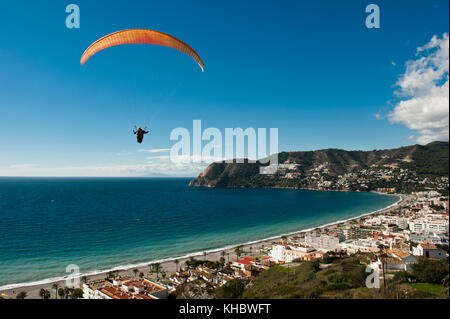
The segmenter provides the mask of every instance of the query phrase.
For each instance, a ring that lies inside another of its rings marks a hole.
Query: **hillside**
[[[415,145],[385,150],[359,151],[348,151],[337,149],[329,149],[313,151],[282,152],[278,154],[279,165],[276,173],[269,175],[259,174],[260,168],[265,166],[259,162],[253,163],[226,163],[222,162],[212,163],[195,179],[191,181],[190,186],[201,187],[283,187],[328,190],[347,190],[360,191],[383,190],[407,192],[434,188],[448,194],[449,158],[449,142],[434,142],[426,145]]]
[[[448,298],[445,288],[442,284],[420,283],[409,284],[401,277],[404,273],[398,273],[396,277],[388,274],[386,285],[381,284],[381,289],[370,289],[366,287],[366,279],[368,275],[365,271],[366,266],[374,257],[369,254],[360,253],[342,258],[328,258],[328,264],[321,264],[317,261],[313,262],[300,262],[273,266],[256,277],[246,281],[241,280],[241,284],[231,281],[216,290],[216,298],[267,299],[374,299],[423,298]],[[427,262],[428,267],[433,267],[428,270],[423,270],[432,273],[439,272],[439,276],[448,276],[448,261],[443,260],[438,262]],[[435,290],[422,289],[421,285]],[[415,274],[419,277],[419,273]]]

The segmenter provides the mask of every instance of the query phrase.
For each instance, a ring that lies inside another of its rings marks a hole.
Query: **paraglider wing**
[[[158,31],[142,29],[132,29],[130,30],[124,30],[113,33],[101,38],[92,44],[82,55],[80,62],[82,66],[88,59],[101,50],[114,46],[125,44],[151,44],[164,46],[173,48],[182,52],[193,58],[198,64],[204,73],[204,65],[202,60],[198,54],[188,45],[182,41],[170,35]]]

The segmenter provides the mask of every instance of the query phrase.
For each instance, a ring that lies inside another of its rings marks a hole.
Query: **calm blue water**
[[[15,283],[27,282],[67,275],[64,268],[70,264],[78,264],[82,272],[111,268],[120,265],[139,263],[227,246],[265,238],[352,217],[388,206],[396,202],[399,198],[368,193],[326,192],[299,190],[267,189],[216,189],[188,188],[189,179],[113,179],[97,178],[93,179],[71,178],[0,178],[0,286]]]

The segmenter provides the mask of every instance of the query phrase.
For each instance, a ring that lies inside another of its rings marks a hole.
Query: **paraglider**
[[[88,59],[101,50],[111,47],[124,44],[151,44],[169,47],[180,51],[186,54],[195,60],[204,73],[204,63],[198,54],[188,45],[182,41],[168,34],[153,30],[141,29],[131,29],[129,30],[125,30],[112,33],[103,37],[91,44],[83,54],[80,62],[82,66]]]
[[[83,54],[80,61],[81,66],[85,64],[87,60],[100,51],[110,47],[126,44],[151,44],[170,47],[184,53],[192,58],[198,65],[204,73],[204,64],[197,52],[184,42],[168,34],[153,30],[141,29],[130,29],[128,30],[124,30],[112,33],[99,39],[90,45]],[[146,134],[150,133],[140,127],[138,129],[134,128],[133,132],[137,137],[137,142],[142,144],[145,133]]]
[[[133,130],[133,132],[136,136],[137,137],[137,141],[140,145],[143,141],[144,135],[149,133],[149,131],[143,130],[140,126],[137,130]]]

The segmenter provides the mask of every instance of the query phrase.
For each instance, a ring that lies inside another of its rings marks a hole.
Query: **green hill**
[[[349,151],[338,149],[330,149],[311,151],[282,152],[278,154],[279,169],[272,175],[265,175],[259,174],[260,168],[266,166],[260,162],[252,163],[226,163],[222,162],[212,163],[195,179],[191,181],[190,186],[205,187],[282,187],[315,189],[348,190],[368,191],[383,188],[394,188],[398,191],[410,191],[426,189],[442,189],[448,193],[448,180],[444,179],[449,176],[449,142],[434,142],[426,145],[416,145],[384,150],[360,151]]]

